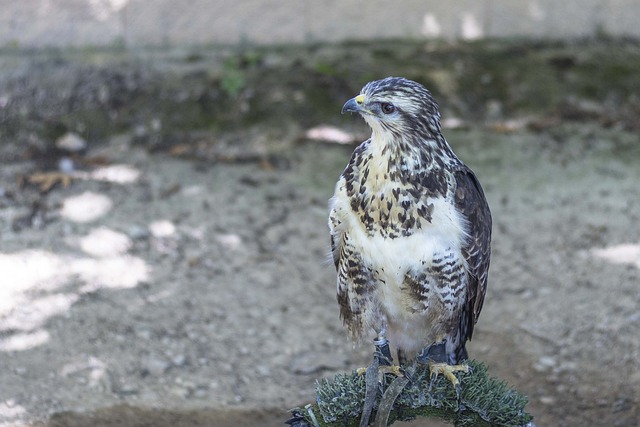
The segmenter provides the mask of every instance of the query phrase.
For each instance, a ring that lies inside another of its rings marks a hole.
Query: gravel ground
[[[0,426],[193,426],[282,425],[290,408],[313,401],[315,380],[367,364],[372,350],[366,346],[353,349],[339,321],[333,267],[328,262],[327,199],[354,146],[301,141],[302,130],[286,130],[274,136],[249,127],[235,133],[235,157],[213,161],[183,154],[199,144],[198,138],[222,142],[222,135],[211,131],[164,150],[136,143],[141,132],[125,131],[70,157],[74,179],[42,193],[28,178],[47,168],[42,156],[31,155],[28,136],[2,147],[0,184]],[[471,356],[488,364],[491,371],[530,396],[529,409],[539,426],[613,425],[634,427],[640,423],[640,339],[639,284],[640,274],[640,140],[636,133],[590,121],[556,122],[542,129],[471,126],[445,131],[456,152],[475,170],[487,193],[494,217],[493,255],[485,306],[469,349]]]

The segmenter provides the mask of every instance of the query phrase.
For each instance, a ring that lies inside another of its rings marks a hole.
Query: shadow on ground
[[[146,409],[124,405],[101,409],[87,414],[82,413],[66,412],[55,414],[45,426],[50,427],[194,427],[235,427],[248,425],[255,426],[274,426],[283,425],[288,414],[280,409],[264,410],[250,410],[238,409],[216,410],[182,411],[173,411],[157,409]]]

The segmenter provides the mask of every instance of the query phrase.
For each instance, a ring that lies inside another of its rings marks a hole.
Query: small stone
[[[258,365],[256,369],[257,369],[258,374],[262,376],[267,377],[271,375],[271,371],[269,367],[265,365]]]
[[[196,398],[206,398],[208,394],[206,389],[200,388],[199,388],[194,391],[193,396]]]
[[[143,366],[143,369],[153,376],[159,376],[165,373],[170,366],[170,364],[164,360],[158,358],[150,357]]]
[[[351,144],[358,140],[355,135],[346,132],[338,128],[327,125],[322,125],[310,129],[305,132],[305,138],[312,140],[341,144]]]
[[[150,330],[146,329],[137,329],[135,333],[137,337],[141,339],[148,340],[150,339],[152,334]]]
[[[554,397],[550,396],[541,396],[540,399],[539,399],[542,404],[547,405],[551,405],[555,404],[556,400]]]
[[[63,173],[69,174],[73,172],[75,168],[74,163],[72,159],[68,157],[63,157],[59,159],[58,164],[58,170]]]
[[[134,395],[139,393],[139,391],[133,384],[129,384],[125,383],[125,384],[121,385],[119,389],[117,390],[117,394],[124,395]]]
[[[290,364],[291,369],[294,374],[304,375],[317,373],[323,370],[335,370],[343,368],[347,362],[343,357],[333,354],[327,354],[320,352],[303,352],[294,357]]]
[[[177,367],[180,367],[185,365],[187,361],[186,355],[180,354],[175,356],[172,359],[172,364]]]
[[[544,372],[549,371],[556,366],[556,362],[554,358],[549,356],[543,356],[538,359],[538,361],[534,364],[533,368],[538,372]]]
[[[149,238],[150,233],[148,229],[144,227],[135,225],[133,225],[127,230],[127,234],[130,239],[135,240],[145,240]]]
[[[189,396],[190,392],[189,390],[183,387],[178,386],[174,386],[169,389],[170,393],[175,396],[182,398],[186,398]]]
[[[70,152],[78,152],[84,150],[87,146],[87,142],[81,137],[77,133],[70,132],[58,138],[55,142],[56,148]]]
[[[219,234],[216,238],[219,243],[227,249],[232,250],[236,250],[242,245],[242,241],[241,237],[236,234]]]

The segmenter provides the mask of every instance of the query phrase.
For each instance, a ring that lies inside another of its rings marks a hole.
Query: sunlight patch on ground
[[[0,331],[5,330],[14,330],[31,331],[44,326],[46,322],[50,317],[64,313],[79,299],[78,295],[69,293],[60,293],[41,297],[16,306],[8,316],[0,321]]]
[[[470,12],[467,12],[462,15],[462,38],[466,40],[475,40],[483,37],[484,33],[481,25],[477,18]]]
[[[14,418],[27,412],[24,407],[16,403],[15,399],[8,399],[0,403],[0,419]],[[0,427],[11,426],[11,424],[5,424],[0,421]]]
[[[603,259],[615,264],[631,264],[640,269],[640,244],[633,244],[629,243],[625,244],[615,245],[600,249],[592,249],[591,254],[597,258]]]
[[[110,198],[101,194],[88,191],[79,195],[70,197],[64,200],[62,208],[60,213],[63,218],[76,222],[83,223],[91,222],[101,217],[111,210],[113,204]]]
[[[140,283],[148,280],[150,273],[150,269],[145,261],[137,257],[129,256],[118,256],[98,260],[92,259],[80,259],[72,263],[71,267],[71,271],[79,276],[82,281],[86,283],[80,290],[84,293],[93,291],[100,288],[124,289],[135,287]]]
[[[0,337],[0,351],[19,351],[29,349],[47,342],[50,335],[43,329],[50,318],[66,314],[81,295],[102,288],[123,289],[132,288],[149,279],[151,269],[144,260],[124,253],[131,246],[128,238],[105,228],[98,228],[85,237],[80,239],[80,246],[85,246],[86,252],[94,254],[97,258],[89,257],[62,256],[45,251],[34,251],[30,250],[7,254],[0,253]],[[107,242],[94,244],[91,240],[97,241],[104,238]],[[64,292],[60,292],[61,287],[65,288]],[[73,290],[68,288],[73,285]]]
[[[119,12],[123,8],[125,7],[129,0],[87,0],[88,6],[89,4],[91,14],[99,21],[106,21]]]
[[[0,340],[0,351],[21,351],[28,350],[46,343],[51,338],[48,332],[44,330],[38,330],[34,332],[22,333],[17,333]]]
[[[40,289],[55,289],[67,278],[57,275],[63,266],[62,260],[54,254],[44,251],[27,250],[22,252],[7,254],[0,253],[0,316],[27,301],[25,293],[36,287]]]
[[[422,34],[427,37],[437,37],[441,36],[442,32],[441,26],[436,17],[433,13],[428,13],[423,16]]]
[[[130,165],[124,164],[116,164],[98,168],[90,173],[90,178],[95,180],[115,183],[120,184],[128,184],[136,182],[139,178],[141,174],[139,170]]]
[[[107,365],[105,362],[94,356],[89,356],[87,357],[82,357],[79,359],[68,363],[63,366],[60,371],[60,375],[64,377],[68,377],[83,373],[88,373],[88,378],[89,386],[96,386],[100,384],[102,380],[104,380],[107,374]]]
[[[354,135],[335,127],[327,125],[320,125],[307,130],[305,133],[305,138],[317,141],[322,141],[340,144],[352,144],[354,143],[359,139]]]
[[[160,220],[152,222],[149,226],[149,229],[152,235],[157,238],[165,238],[170,237],[176,234],[176,229],[175,225],[171,222],[167,220]]]
[[[93,230],[87,235],[79,239],[79,247],[86,253],[95,257],[103,258],[105,257],[122,255],[128,251],[132,244],[131,240],[127,235],[112,230],[106,227],[100,227]]]

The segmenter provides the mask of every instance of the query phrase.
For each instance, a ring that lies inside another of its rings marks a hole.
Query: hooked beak
[[[343,114],[346,112],[362,112],[366,113],[367,111],[363,108],[364,102],[364,95],[361,94],[347,101],[342,108],[341,113]]]

